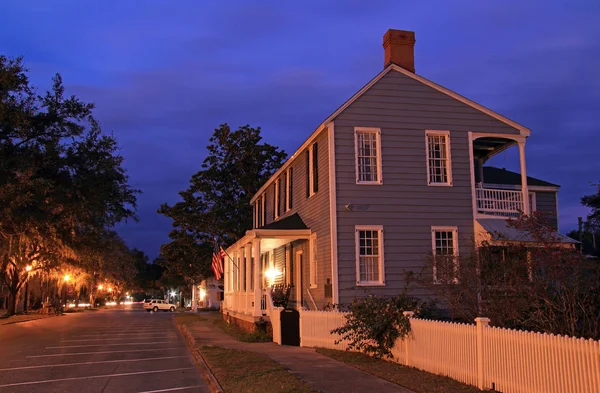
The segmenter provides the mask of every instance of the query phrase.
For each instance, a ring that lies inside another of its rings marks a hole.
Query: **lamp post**
[[[29,273],[32,269],[32,266],[27,264],[26,269],[27,274],[26,279],[25,287],[24,306],[24,313],[27,314],[28,298],[28,287],[29,277]]]
[[[70,275],[68,274],[67,273],[64,277],[64,296],[63,294],[64,299],[65,309],[67,306],[67,297],[68,283],[70,279]]]

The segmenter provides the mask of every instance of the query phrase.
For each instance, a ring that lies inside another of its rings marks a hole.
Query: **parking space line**
[[[170,335],[145,337],[136,338],[138,337],[111,338],[97,338],[77,339],[73,339],[61,340],[61,343],[74,342],[78,342],[85,341],[83,342],[98,341],[111,341],[134,340],[139,340],[158,339],[177,338],[177,336],[173,334]]]
[[[46,349],[63,349],[74,348],[97,347],[114,346],[137,345],[153,345],[157,343],[155,342],[145,342],[141,343],[127,343],[105,344],[100,344],[82,345],[60,346],[46,347]],[[175,343],[177,342],[161,342],[161,344]]]
[[[173,391],[184,390],[201,387],[201,385],[195,385],[193,386],[179,387],[175,388],[165,389],[148,391],[140,392],[138,393],[151,393],[168,392]]]
[[[168,347],[166,348],[157,348],[149,349],[131,350],[109,351],[97,351],[93,352],[73,353],[52,354],[44,355],[35,355],[27,356],[27,358],[33,358],[56,357],[64,356],[85,355],[101,354],[120,353],[145,352],[160,351],[179,350],[186,347]]]
[[[59,367],[76,366],[98,364],[114,363],[131,362],[139,362],[146,361],[161,360],[188,357],[186,356],[167,356],[165,357],[142,358],[138,359],[129,359],[115,360],[99,361],[83,362],[75,363],[53,364],[49,365],[31,366],[8,368],[0,369],[0,372],[21,370],[30,369],[44,368]]]
[[[163,373],[186,370],[194,369],[196,367],[184,367],[182,368],[178,368],[162,370],[147,371],[128,373],[110,374],[89,376],[83,377],[76,377],[55,379],[35,381],[24,382],[8,384],[0,385],[0,388],[17,386],[32,385],[38,384],[60,382],[78,380],[88,379],[103,378],[108,378],[138,375],[158,373]]]

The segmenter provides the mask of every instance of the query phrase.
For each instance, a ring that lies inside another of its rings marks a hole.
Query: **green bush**
[[[408,296],[404,293],[391,297],[387,297],[371,295],[363,298],[357,298],[348,307],[349,312],[346,316],[346,324],[339,328],[332,330],[332,334],[340,334],[340,339],[336,340],[336,344],[346,339],[349,343],[348,350],[356,350],[373,356],[377,358],[391,357],[391,351],[397,339],[406,337],[410,331],[410,323],[408,318],[403,315],[404,311],[419,312],[423,306],[421,302]]]

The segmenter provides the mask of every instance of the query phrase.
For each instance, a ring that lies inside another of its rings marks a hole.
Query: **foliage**
[[[405,290],[400,294],[390,297],[372,295],[354,300],[349,306],[349,312],[345,315],[346,321],[344,326],[332,330],[331,334],[336,334],[341,337],[336,340],[336,344],[345,341],[349,341],[348,350],[356,350],[379,358],[392,356],[391,351],[398,339],[406,337],[410,331],[410,321],[402,312],[406,311],[421,312],[422,302],[408,296]]]
[[[164,267],[169,274],[181,276],[192,282],[200,283],[203,279],[211,274],[211,265],[213,248],[210,244],[204,243],[197,243],[191,234],[178,230],[173,230],[170,235],[172,241],[161,245],[160,253],[164,261]]]
[[[157,211],[173,220],[173,230],[170,234],[171,242],[160,249],[166,261],[165,267],[196,281],[210,273],[211,257],[215,239],[227,246],[239,239],[252,225],[251,198],[273,173],[280,167],[286,157],[286,153],[271,145],[262,142],[261,129],[246,125],[234,131],[226,124],[222,124],[219,128],[215,130],[208,146],[208,156],[204,159],[201,170],[192,176],[189,188],[179,193],[183,200],[171,206],[164,204]]]
[[[85,103],[73,96],[65,97],[61,76],[55,75],[51,90],[44,95],[37,95],[30,83],[21,59],[10,59],[0,55],[0,277],[9,289],[10,295],[9,313],[13,314],[21,288],[30,275],[49,271],[63,264],[78,260],[82,255],[79,242],[80,238],[97,237],[120,220],[135,218],[136,195],[138,191],[128,186],[128,178],[122,166],[123,158],[117,154],[118,146],[114,137],[102,134],[100,127],[92,114],[93,104]],[[27,266],[32,267],[31,272],[26,271]]]
[[[472,323],[476,316],[488,316],[494,326],[600,339],[600,322],[597,317],[600,312],[600,268],[598,264],[586,259],[570,244],[560,243],[558,236],[540,213],[509,220],[509,225],[529,237],[529,242],[511,242],[503,240],[483,243],[469,255],[460,257],[457,272],[454,264],[430,257],[421,272],[414,276],[414,283],[429,290],[435,296],[438,303],[449,310],[451,319]],[[435,283],[432,278],[433,263],[440,277],[456,277],[456,280],[448,280]]]
[[[596,233],[600,232],[600,184],[596,184],[597,192],[594,194],[589,195],[582,198],[581,202],[584,206],[588,207],[592,210],[587,219],[587,230]]]
[[[287,308],[291,291],[293,287],[292,285],[280,284],[276,284],[271,286],[271,296],[274,307],[280,307]]]

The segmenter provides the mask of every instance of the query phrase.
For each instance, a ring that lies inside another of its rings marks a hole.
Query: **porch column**
[[[253,244],[249,243],[245,245],[245,265],[246,279],[245,277],[246,283],[246,292],[248,293],[252,292],[250,290],[251,285],[250,284],[253,278],[251,275],[251,268],[252,262],[251,264],[252,254],[252,245]]]
[[[250,284],[252,279],[251,274],[251,260],[252,256],[251,243],[247,243],[244,247],[244,251],[245,281],[245,291],[244,295],[245,307],[245,311],[249,314],[253,314],[252,301],[252,296],[250,290]]]
[[[253,314],[256,318],[262,316],[261,305],[262,293],[262,289],[260,283],[261,266],[260,259],[260,239],[256,238],[252,240],[252,255],[254,259],[254,307]]]
[[[523,210],[524,214],[529,215],[530,213],[529,198],[529,194],[528,190],[526,169],[525,150],[525,141],[524,139],[518,142],[520,158],[521,180],[522,184],[523,206]]]

